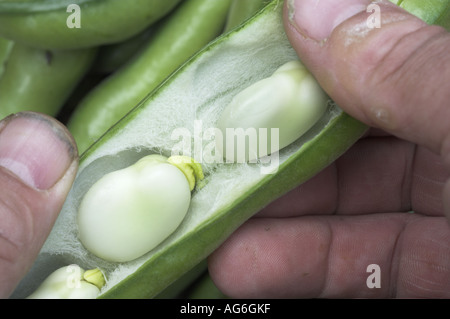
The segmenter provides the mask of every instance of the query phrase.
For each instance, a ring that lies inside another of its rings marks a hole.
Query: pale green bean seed
[[[79,208],[78,220],[80,240],[87,249],[95,255],[106,260],[116,262],[124,262],[133,260],[143,255],[154,248],[166,238],[180,225],[188,210],[191,198],[191,187],[185,175],[189,173],[170,163],[167,158],[157,155],[151,155],[143,158],[133,165],[121,170],[115,171],[105,175],[91,187],[84,197]]]
[[[252,161],[278,151],[298,139],[314,125],[326,111],[328,98],[314,78],[304,66],[298,61],[292,61],[285,64],[275,71],[272,76],[259,81],[242,91],[234,97],[229,105],[225,108],[218,121],[217,126],[222,131],[223,139],[216,139],[218,151],[223,153],[228,162],[243,162]],[[247,136],[254,131],[257,135],[257,139],[252,141],[249,137],[244,150],[239,148],[237,129],[245,130]],[[265,142],[260,132],[265,132],[267,140],[265,147],[260,146]],[[274,129],[278,130],[277,134],[272,135]]]

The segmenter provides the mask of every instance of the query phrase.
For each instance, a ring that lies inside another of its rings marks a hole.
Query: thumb
[[[450,34],[443,28],[436,26],[430,26],[389,1],[351,0],[344,1],[336,0],[287,0],[285,8],[285,27],[287,35],[303,63],[310,69],[324,89],[343,110],[368,125],[382,129],[396,136],[426,147],[440,155],[447,168],[450,168],[450,54]],[[445,211],[450,212],[450,180],[444,190]],[[373,18],[378,19],[379,25],[373,24]]]
[[[8,297],[21,279],[26,274],[41,248],[49,233],[55,221],[74,179],[78,165],[77,149],[72,138],[65,128],[57,121],[49,117],[35,113],[20,113],[6,118],[0,122],[0,269],[0,297]]]

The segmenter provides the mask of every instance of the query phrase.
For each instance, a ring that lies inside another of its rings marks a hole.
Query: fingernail
[[[77,156],[77,149],[72,137],[67,131],[64,126],[51,117],[35,113],[27,112],[12,115],[0,122],[0,166],[4,167],[21,179],[22,181],[32,187],[42,190],[49,189],[59,181]]]
[[[328,38],[337,26],[349,18],[361,12],[366,11],[368,6],[373,1],[367,0],[348,0],[344,1],[340,0],[288,0],[289,19],[291,24],[302,34],[306,37],[313,39],[319,42]]]

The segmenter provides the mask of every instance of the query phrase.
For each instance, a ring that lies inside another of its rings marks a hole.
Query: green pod
[[[190,299],[223,299],[228,297],[222,293],[217,287],[210,276],[207,270],[200,278],[189,287],[185,293],[185,298]]]
[[[257,11],[262,9],[270,0],[232,0],[232,1],[225,28],[225,32],[229,31],[241,24],[246,20],[253,16]]]
[[[63,51],[42,50],[15,43],[5,64],[5,68],[0,80],[0,119],[10,114],[22,111],[34,111],[56,116],[59,111],[77,85],[88,71],[95,57],[96,49],[87,49]]]
[[[366,126],[344,113],[330,101],[329,109],[315,126],[291,145],[281,150],[277,170],[267,174],[261,174],[264,163],[246,164],[230,164],[200,161],[205,175],[205,184],[193,192],[189,212],[178,229],[156,248],[134,261],[119,264],[106,262],[86,251],[77,238],[76,216],[79,204],[84,195],[96,181],[109,172],[129,166],[144,156],[155,153],[169,155],[180,143],[180,135],[188,135],[193,143],[194,153],[207,148],[211,141],[203,128],[213,127],[222,111],[239,91],[269,76],[283,64],[297,58],[284,32],[282,20],[282,0],[274,0],[242,27],[219,38],[199,53],[166,81],[159,89],[149,96],[82,155],[78,174],[73,187],[49,237],[30,272],[21,283],[13,296],[18,297],[25,296],[32,292],[47,275],[62,265],[76,263],[85,268],[101,268],[108,280],[101,292],[100,298],[146,298],[156,296],[175,281],[201,262],[212,252],[238,227],[255,213],[272,201],[313,176],[340,156],[367,130]]]
[[[5,68],[5,65],[8,59],[13,46],[13,42],[7,39],[3,38],[0,37],[0,80],[1,78]]]
[[[68,127],[77,142],[78,147],[81,153],[126,114],[148,94],[154,89],[166,78],[192,56],[222,32],[230,3],[230,0],[186,0],[168,18],[155,33],[146,47],[142,49],[141,53],[116,73],[110,76],[82,100],[68,122]]]
[[[124,40],[140,32],[167,14],[178,4],[181,0],[135,0],[131,1],[115,0],[83,0],[79,1],[65,0],[46,0],[30,1],[22,0],[20,1],[0,1],[0,35],[18,42],[45,49],[72,49],[90,47],[119,42]]]
[[[207,262],[208,261],[204,260],[190,270],[179,278],[173,283],[156,296],[155,295],[154,299],[170,299],[183,298],[187,290],[189,290],[191,286],[195,286],[196,284],[202,277],[207,270]]]
[[[403,8],[409,12],[415,15],[421,19],[429,24],[434,24],[439,25],[444,27],[450,31],[450,2],[447,0],[430,0],[426,1],[420,0],[389,0],[392,2]]]
[[[121,42],[103,46],[100,47],[97,58],[93,66],[93,72],[100,74],[110,74],[116,71],[130,60],[148,43],[149,39],[153,36],[156,26],[153,25],[140,33],[126,40]]]

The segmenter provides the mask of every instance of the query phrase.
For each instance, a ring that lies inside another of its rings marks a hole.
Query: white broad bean
[[[157,155],[151,155],[143,158],[133,165],[121,170],[115,171],[107,174],[97,181],[85,195],[80,205],[78,215],[79,237],[85,248],[102,259],[113,262],[125,262],[133,260],[145,254],[154,248],[175,231],[184,218],[189,208],[191,197],[191,188],[185,174],[189,174],[168,162],[167,158]]]
[[[222,152],[227,162],[242,162],[252,161],[278,151],[295,141],[311,128],[322,116],[327,108],[328,97],[308,70],[298,61],[290,61],[279,68],[270,77],[260,80],[242,91],[234,97],[229,105],[225,108],[216,125],[222,132],[223,140],[217,139],[217,149]],[[236,134],[237,130],[244,131],[249,141],[239,145],[245,145],[245,149],[236,149],[240,142],[233,140],[243,137]],[[261,134],[261,129],[266,129],[267,142]],[[278,136],[270,134],[274,128],[278,130]],[[252,132],[258,138],[253,140],[249,137]]]
[[[100,269],[96,269],[85,271],[77,265],[69,265],[58,269],[51,273],[32,294],[27,297],[27,299],[96,299],[100,293],[101,289],[105,283],[104,277]],[[84,275],[88,274],[89,279]]]

